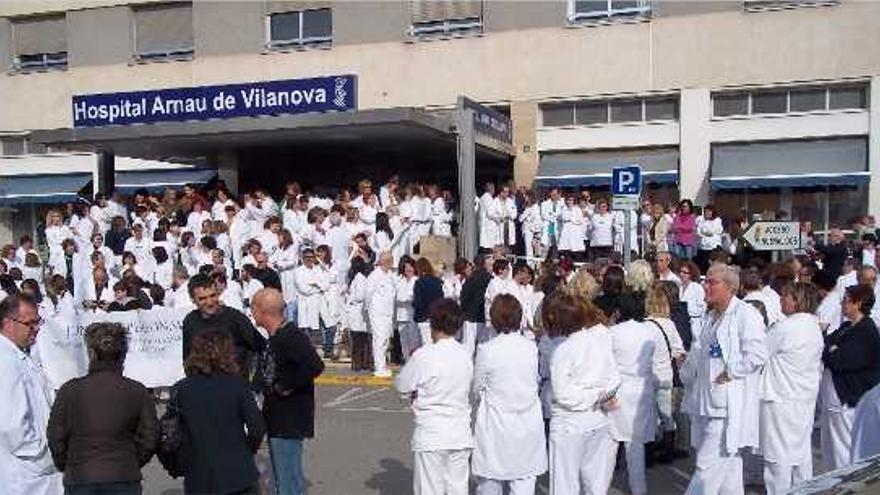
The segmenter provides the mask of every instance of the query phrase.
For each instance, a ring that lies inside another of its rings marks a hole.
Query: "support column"
[[[457,154],[458,172],[459,214],[458,251],[460,257],[467,259],[473,259],[477,251],[477,222],[475,209],[476,195],[474,110],[464,108],[460,97],[455,119],[457,138]]]
[[[695,204],[707,204],[709,200],[709,184],[711,151],[710,132],[711,104],[710,93],[707,88],[683,89],[680,95],[680,158],[679,181],[680,199],[688,198],[693,200]]]
[[[520,101],[510,103],[510,115],[512,123],[512,130],[513,144],[515,156],[514,161],[514,177],[516,185],[530,187],[537,173],[539,161],[536,139],[536,131],[538,119],[538,105],[532,101]]]
[[[108,197],[113,191],[115,187],[115,153],[107,151],[99,151],[97,155],[97,165],[93,182],[93,194],[101,193]]]
[[[869,100],[870,105],[869,114],[870,118],[868,144],[868,169],[870,172],[868,203],[868,214],[872,215],[876,218],[880,218],[880,76],[872,76],[869,89],[870,93]]]
[[[237,152],[233,150],[224,150],[217,154],[217,162],[218,178],[222,180],[226,185],[231,193],[236,196],[238,195],[239,183],[239,162]]]

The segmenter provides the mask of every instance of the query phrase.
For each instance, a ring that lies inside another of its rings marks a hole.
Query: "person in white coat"
[[[606,412],[617,408],[615,396],[622,382],[613,355],[612,338],[607,327],[600,323],[603,318],[601,311],[588,301],[566,294],[557,294],[545,300],[542,309],[542,320],[550,333],[567,336],[553,352],[550,369],[552,396],[549,443],[550,495],[566,495],[582,493],[606,494],[610,487],[617,445],[610,430]]]
[[[552,188],[549,193],[548,198],[543,201],[540,206],[543,227],[541,239],[541,243],[546,249],[557,244],[561,231],[560,220],[564,204],[562,197],[558,188]]]
[[[491,183],[484,184],[484,191],[478,200],[477,207],[479,226],[479,247],[484,250],[491,250],[501,243],[501,234],[498,223],[489,216],[494,202],[494,196],[495,186]]]
[[[543,256],[541,248],[541,236],[544,224],[542,219],[540,205],[536,202],[535,195],[531,190],[524,193],[524,204],[522,213],[519,216],[526,258],[531,258]]]
[[[30,298],[18,296],[9,296],[0,303],[0,394],[3,398],[3,412],[0,416],[0,486],[4,495],[63,495],[62,474],[55,468],[48,446],[46,430],[54,394],[50,383],[42,368],[30,351],[35,344],[40,322],[37,308]]]
[[[274,269],[278,272],[282,288],[283,297],[287,306],[287,314],[289,318],[295,309],[297,300],[297,293],[295,281],[295,270],[298,266],[300,257],[298,250],[298,246],[294,241],[292,234],[289,230],[283,229],[279,235],[280,242],[278,248],[270,259]]]
[[[395,287],[393,270],[393,255],[389,252],[384,252],[379,255],[376,266],[367,278],[366,285],[366,304],[369,328],[372,335],[374,370],[374,375],[380,377],[391,377],[391,372],[387,367],[387,354],[389,341],[392,331],[395,297]]]
[[[645,470],[645,444],[654,440],[658,423],[657,392],[662,387],[668,389],[672,387],[672,372],[670,356],[666,349],[664,336],[656,324],[634,320],[640,309],[633,298],[618,298],[614,310],[618,323],[610,328],[613,344],[614,359],[621,378],[621,386],[617,396],[621,407],[611,415],[612,429],[618,439],[624,442],[630,491],[634,495],[646,495],[648,491]]]
[[[355,257],[351,262],[348,277],[348,286],[345,296],[345,321],[344,325],[349,331],[351,347],[350,352],[352,371],[372,371],[372,357],[370,339],[365,315],[366,283],[369,267],[361,257]]]
[[[538,393],[538,351],[534,343],[519,332],[523,309],[515,297],[506,294],[496,297],[490,310],[491,321],[499,336],[478,349],[474,370],[473,393],[477,407],[474,429],[473,473],[478,479],[477,495],[501,495],[505,484],[510,495],[534,495],[537,476],[546,471],[548,465],[540,399]],[[509,455],[518,451],[520,455]]]
[[[302,264],[294,269],[294,284],[297,295],[297,323],[299,328],[310,333],[317,342],[323,340],[323,324],[321,320],[321,311],[323,296],[323,292],[329,289],[325,279],[316,265],[316,255],[314,249],[308,248],[303,250],[301,256]]]
[[[461,310],[453,300],[444,299],[435,303],[430,316],[433,344],[420,347],[402,369],[396,381],[397,390],[411,399],[416,422],[411,444],[414,455],[413,472],[413,494],[418,495],[468,495],[469,462],[473,441],[470,424],[471,412],[469,393],[473,372],[472,361],[466,350],[453,338],[464,322]]]
[[[689,260],[683,260],[679,267],[678,275],[681,282],[679,285],[679,299],[686,304],[691,323],[691,330],[695,338],[698,338],[700,330],[700,324],[706,308],[705,295],[705,291],[703,287],[699,282],[701,276],[699,268],[696,263]]]
[[[880,385],[877,385],[865,394],[860,400],[855,410],[853,420],[851,454],[852,462],[855,463],[880,454],[880,406]]]
[[[518,213],[515,201],[511,194],[510,188],[504,185],[490,207],[490,217],[497,225],[499,236],[499,244],[507,246],[514,246],[516,243],[516,230],[515,223]]]
[[[765,328],[762,317],[757,309],[734,296],[740,285],[738,268],[716,263],[707,271],[706,300],[711,309],[705,314],[699,339],[694,339],[690,352],[681,369],[681,378],[686,387],[685,410],[691,417],[692,444],[696,451],[696,469],[687,490],[687,495],[715,495],[725,493],[743,493],[743,465],[741,449],[758,446],[758,422],[759,410],[758,389],[760,377],[758,373],[766,359]]]
[[[606,200],[598,200],[596,207],[596,212],[589,217],[590,225],[590,255],[591,259],[610,256],[613,248],[614,230],[614,216],[609,210],[609,206]]]
[[[561,231],[558,241],[558,248],[560,253],[565,254],[575,260],[582,261],[584,256],[585,248],[584,237],[588,222],[584,215],[583,210],[575,203],[575,199],[573,195],[567,195],[565,199],[565,204],[560,217]]]
[[[408,255],[400,260],[396,282],[395,297],[395,321],[400,339],[402,356],[405,361],[420,345],[419,331],[413,319],[413,290],[417,278],[415,262]]]
[[[814,314],[819,301],[818,292],[810,283],[794,283],[784,287],[781,300],[782,310],[786,317],[767,331],[767,349],[768,355],[761,377],[760,444],[764,462],[764,484],[768,495],[786,494],[793,485],[813,477],[811,436],[813,428],[813,418],[821,375],[821,356],[824,343],[818,319]]]
[[[709,258],[712,252],[722,247],[722,237],[724,233],[724,228],[721,218],[716,216],[714,207],[710,204],[703,207],[702,215],[696,220],[697,233],[699,237],[699,242],[697,256],[698,265],[705,269],[708,264]]]
[[[446,201],[436,185],[429,188],[429,197],[431,201],[431,211],[432,225],[431,230],[433,235],[444,236],[451,236],[451,228],[452,214],[448,209]]]

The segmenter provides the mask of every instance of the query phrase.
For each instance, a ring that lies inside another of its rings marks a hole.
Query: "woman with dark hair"
[[[722,236],[724,232],[724,228],[721,218],[717,217],[714,206],[710,205],[703,206],[702,215],[697,219],[696,223],[699,240],[697,255],[695,260],[702,271],[704,271],[708,268],[709,258],[712,252],[721,249],[722,245]]]
[[[622,382],[614,361],[611,333],[605,326],[602,311],[588,301],[566,294],[558,294],[545,301],[542,310],[542,318],[549,333],[565,336],[565,340],[557,347],[552,357],[550,378],[553,392],[549,442],[550,474],[550,493],[557,494],[591,493],[603,494],[609,491],[613,470],[609,466],[618,445],[612,436],[606,411],[617,409],[616,393]]]
[[[423,346],[415,351],[396,379],[396,387],[399,392],[410,397],[415,418],[412,446],[414,453],[413,475],[414,493],[435,493],[436,487],[445,487],[444,494],[468,494],[469,459],[473,442],[471,432],[471,409],[469,395],[473,372],[472,358],[464,347],[454,339],[464,322],[464,317],[457,303],[449,299],[441,299],[433,304],[430,313],[431,337],[433,344]]]
[[[153,283],[158,285],[166,290],[170,289],[172,284],[173,267],[173,263],[169,258],[166,248],[159,246],[152,248],[152,253],[155,260],[155,265],[152,271],[152,279]]]
[[[84,337],[89,358],[89,371],[85,377],[70,380],[62,386],[53,405],[47,428],[48,442],[56,468],[64,472],[65,491],[68,495],[106,493],[125,495],[141,495],[141,470],[153,456],[158,441],[158,423],[155,406],[151,393],[140,383],[122,376],[123,366],[128,348],[128,337],[125,328],[117,323],[93,323],[86,328]]]
[[[825,336],[825,343],[822,359],[825,367],[820,388],[822,408],[821,435],[822,458],[828,471],[851,464],[851,429],[855,408],[861,396],[880,382],[880,336],[870,314],[875,302],[874,288],[863,285],[855,285],[845,289],[842,307],[842,314],[848,321],[835,331]]]
[[[637,316],[641,318],[643,311],[638,302],[627,289],[625,281],[625,274],[623,268],[618,265],[611,265],[606,269],[602,279],[601,289],[602,293],[595,299],[595,303],[604,313],[606,317],[613,323],[627,320]],[[625,315],[621,314],[623,312],[627,313]]]
[[[266,428],[263,417],[255,401],[249,385],[240,375],[233,340],[227,333],[210,331],[195,337],[184,367],[187,377],[173,385],[170,407],[177,407],[182,418],[183,433],[186,440],[187,462],[184,468],[184,485],[186,493],[236,494],[247,493],[257,485],[258,474],[254,461],[254,454],[261,444]]]
[[[503,294],[495,298],[490,309],[491,323],[499,336],[478,348],[475,364],[472,396],[476,397],[477,405],[474,427],[473,473],[478,479],[478,493],[500,493],[506,484],[510,493],[534,493],[536,477],[547,470],[547,456],[538,389],[538,353],[534,343],[521,333],[522,306],[513,295]],[[510,452],[520,452],[521,455],[510,456]]]
[[[434,267],[430,261],[426,257],[422,257],[417,260],[415,265],[418,277],[413,286],[413,319],[418,327],[421,339],[421,346],[429,345],[431,342],[431,331],[429,319],[429,309],[434,302],[443,299],[443,284],[441,279],[435,275]]]
[[[705,291],[703,287],[700,283],[701,273],[700,269],[695,262],[688,260],[681,260],[679,267],[679,278],[681,281],[679,293],[677,298],[686,304],[688,314],[691,320],[691,328],[698,328],[701,320],[706,309],[705,295]]]
[[[371,339],[366,324],[364,302],[366,298],[366,278],[369,274],[370,269],[368,264],[361,257],[355,257],[351,262],[347,277],[348,287],[345,299],[346,301],[345,320],[349,333],[351,346],[350,351],[352,371],[372,371],[372,354]]]
[[[673,236],[672,253],[680,259],[694,259],[697,249],[697,234],[696,217],[693,211],[693,202],[688,199],[684,199],[679,202],[676,214],[673,219],[670,231]]]
[[[375,252],[380,253],[384,251],[391,250],[394,237],[393,231],[390,226],[388,215],[383,212],[376,213],[376,220],[375,225],[376,231],[372,238],[372,247]]]

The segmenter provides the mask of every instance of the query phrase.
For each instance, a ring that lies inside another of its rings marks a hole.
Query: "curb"
[[[370,375],[349,375],[323,374],[316,378],[314,382],[317,385],[355,386],[382,387],[391,387],[393,384],[393,377],[378,377]]]

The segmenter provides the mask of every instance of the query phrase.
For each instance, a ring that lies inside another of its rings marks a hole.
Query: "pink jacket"
[[[672,224],[671,230],[674,235],[674,242],[681,245],[692,246],[696,244],[696,216],[692,214],[676,214]]]

